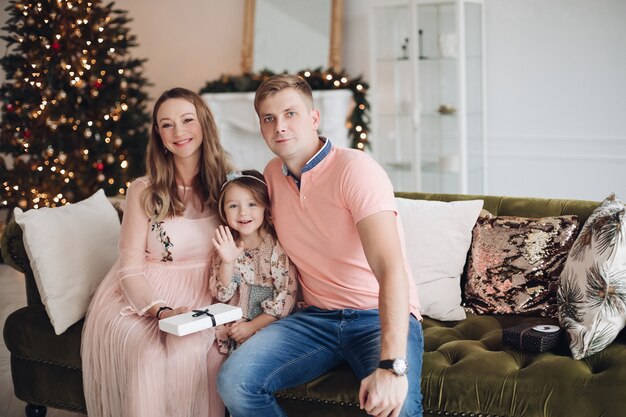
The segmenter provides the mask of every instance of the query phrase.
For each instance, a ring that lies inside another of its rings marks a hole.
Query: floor
[[[25,287],[24,286],[23,275],[12,268],[4,264],[0,264],[0,326],[3,328],[6,317],[12,312],[22,306],[26,305]],[[0,417],[21,417],[25,416],[24,411],[25,403],[16,398],[13,393],[13,388],[10,370],[10,356],[2,338],[0,338]],[[46,417],[85,417],[84,414],[76,413],[49,408]]]

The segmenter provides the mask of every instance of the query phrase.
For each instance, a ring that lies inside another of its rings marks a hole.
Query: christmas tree
[[[0,180],[2,184],[0,207],[38,208],[47,206],[52,207],[82,200],[102,187],[108,195],[124,194],[130,180],[143,172],[143,160],[150,118],[145,106],[147,96],[143,90],[148,84],[142,73],[143,60],[130,58],[127,50],[137,44],[126,26],[130,20],[125,11],[113,9],[113,3],[103,6],[99,0],[42,0],[38,1],[12,0],[7,8],[9,17],[3,29],[8,35],[2,37],[8,42],[8,52],[0,61],[7,78],[0,88],[0,153],[6,157],[0,159]]]

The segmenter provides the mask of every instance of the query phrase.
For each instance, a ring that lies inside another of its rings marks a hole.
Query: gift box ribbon
[[[213,327],[217,326],[216,325],[216,321],[214,315],[210,313],[208,309],[204,309],[206,310],[192,310],[194,314],[193,313],[192,317],[198,317],[204,315],[206,315],[210,317],[211,318]]]

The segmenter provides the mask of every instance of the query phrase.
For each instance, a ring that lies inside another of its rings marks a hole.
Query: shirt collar
[[[320,163],[330,152],[332,148],[332,143],[328,138],[320,136],[320,140],[324,141],[324,145],[322,147],[304,166],[301,171],[302,174],[312,169]],[[283,163],[282,167],[282,171],[285,176],[289,175],[298,181],[295,175],[294,175],[288,170],[287,165]]]

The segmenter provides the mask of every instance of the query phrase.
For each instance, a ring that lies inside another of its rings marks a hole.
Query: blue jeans
[[[286,416],[273,395],[274,392],[310,381],[327,372],[346,360],[360,381],[377,368],[380,357],[380,323],[378,310],[323,310],[310,307],[271,324],[259,332],[238,348],[223,365],[218,376],[218,391],[232,417],[263,416]],[[405,417],[422,417],[420,384],[423,347],[423,338],[421,325],[415,317],[410,315],[409,333],[407,349],[409,391],[400,416]]]

